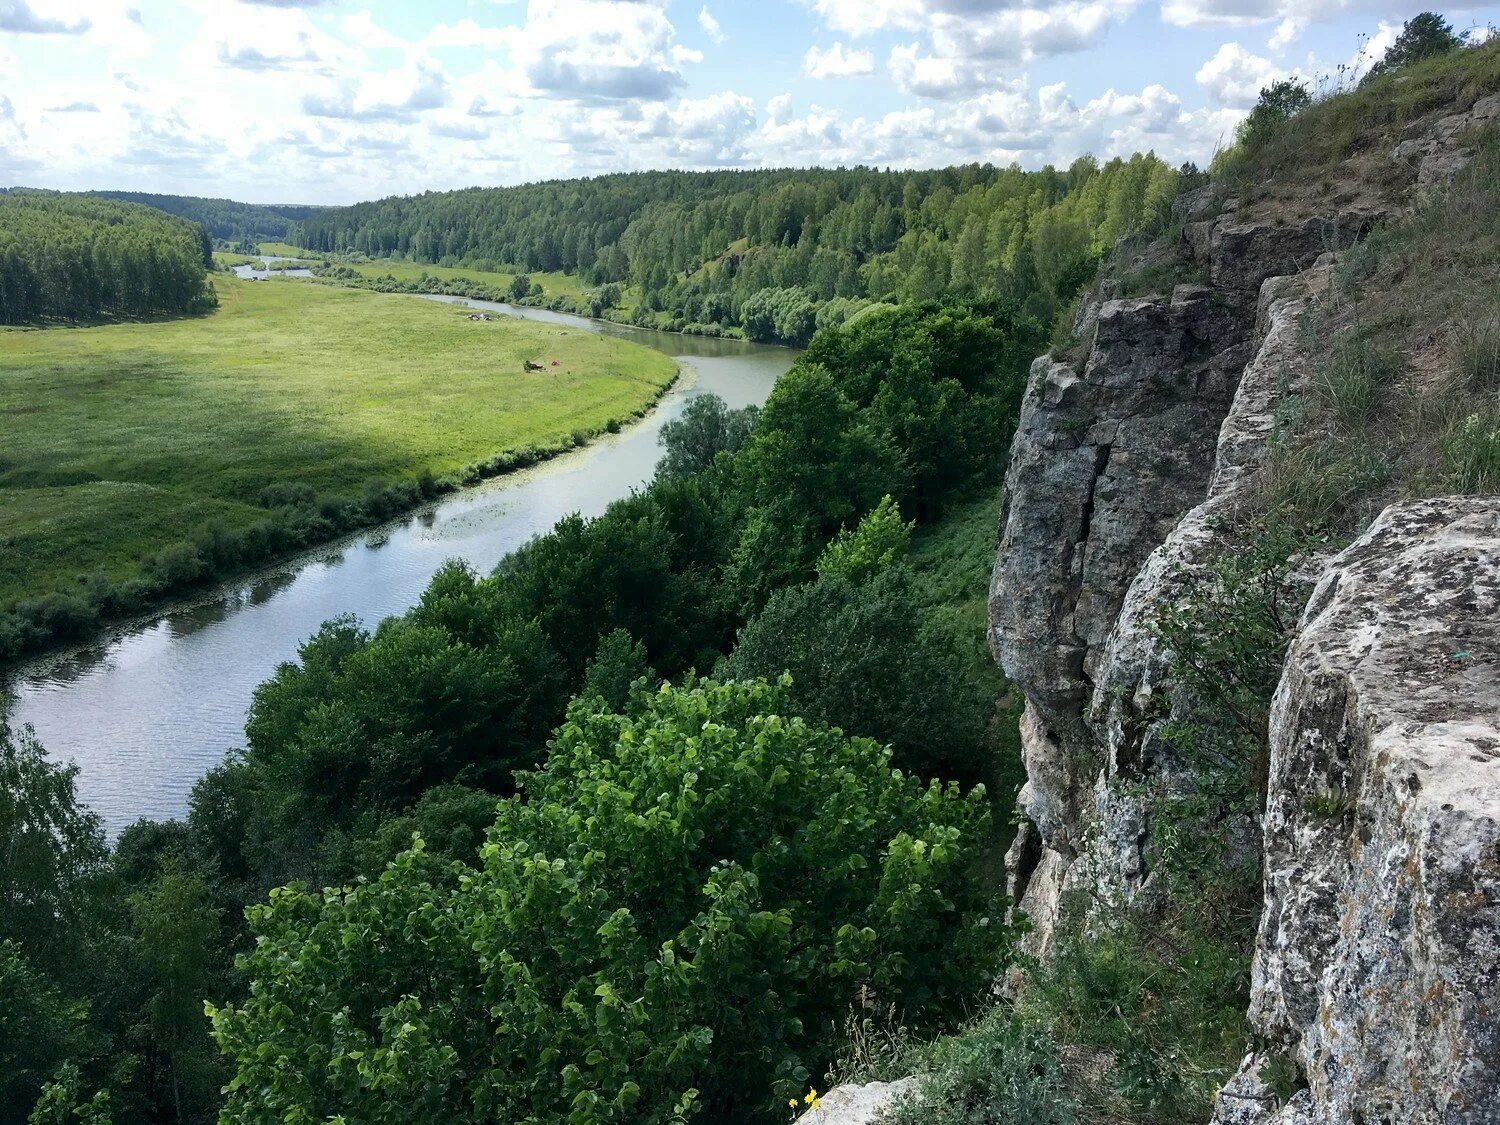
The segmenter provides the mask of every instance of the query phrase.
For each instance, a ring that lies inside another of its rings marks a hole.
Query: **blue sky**
[[[1380,50],[1420,5],[1378,0],[370,0],[0,0],[0,183],[75,189],[103,187],[225,196],[261,202],[344,202],[390,194],[654,167],[730,167],[857,163],[910,167],[979,161],[1065,164],[1086,151],[1105,158],[1148,148],[1171,160],[1205,160],[1227,139],[1263,84],[1289,73],[1328,83]],[[1442,9],[1460,30],[1500,22],[1500,5]]]

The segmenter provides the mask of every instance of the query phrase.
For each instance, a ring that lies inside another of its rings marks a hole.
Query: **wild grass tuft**
[[[1455,491],[1470,494],[1500,493],[1500,411],[1492,407],[1485,412],[1471,414],[1451,429],[1444,437],[1442,444],[1443,461],[1448,480]]]

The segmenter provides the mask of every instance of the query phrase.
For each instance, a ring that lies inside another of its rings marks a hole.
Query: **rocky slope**
[[[1188,785],[1186,767],[1162,732],[1193,706],[1175,687],[1152,619],[1207,576],[1235,515],[1254,503],[1279,405],[1306,388],[1313,371],[1303,316],[1328,290],[1333,254],[1443,183],[1472,155],[1474,129],[1500,116],[1500,96],[1424,122],[1393,148],[1363,154],[1339,195],[1290,189],[1249,206],[1203,194],[1186,197],[1181,257],[1209,280],[1150,297],[1111,300],[1108,282],[1078,319],[1088,352],[1082,362],[1045,356],[1035,361],[1007,480],[990,602],[992,648],[1026,701],[1022,730],[1028,780],[1020,798],[1026,817],[1008,860],[1012,894],[1033,924],[1028,951],[1046,958],[1072,891],[1089,911],[1128,904],[1156,877],[1149,845],[1152,797]],[[1293,1066],[1295,1097],[1260,1080],[1270,1055],[1252,1058],[1219,1100],[1221,1122],[1440,1122],[1500,1120],[1500,1012],[1490,1010],[1500,982],[1500,853],[1496,849],[1500,739],[1500,639],[1494,626],[1500,557],[1500,498],[1431,500],[1392,509],[1337,559],[1305,559],[1306,578],[1322,576],[1299,630],[1274,707],[1265,838],[1266,904],[1256,955],[1252,1017],[1258,1033]],[[1244,824],[1244,847],[1258,847],[1259,824]]]

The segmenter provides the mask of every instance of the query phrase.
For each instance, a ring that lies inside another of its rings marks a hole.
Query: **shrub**
[[[938,1042],[926,1052],[917,1093],[895,1108],[891,1116],[893,1125],[1073,1125],[1077,1120],[1077,1103],[1063,1091],[1064,1072],[1058,1049],[1043,1030],[1017,1020],[1003,1007],[955,1037]]]
[[[458,878],[415,848],[376,881],[319,895],[286,888],[249,913],[259,939],[240,964],[249,988],[242,1007],[212,1010],[216,1038],[238,1067],[225,1113],[237,1119],[297,1113],[311,1119],[666,1123],[702,1110],[704,1120],[750,1123],[799,1093],[829,1059],[837,1021],[860,989],[890,1000],[929,1028],[994,973],[1005,934],[968,872],[989,825],[984,799],[901,776],[875,743],[788,718],[781,688],[701,681],[638,696],[623,716],[582,699],[556,736],[546,768],[521,780],[521,794],[502,803],[479,870]]]
[[[894,745],[896,763],[919,774],[971,782],[985,776],[991,748],[985,729],[993,702],[982,685],[970,680],[962,638],[949,618],[928,616],[909,567],[896,564],[860,583],[838,574],[774,593],[764,610],[743,629],[733,654],[722,666],[722,675],[742,678],[791,676],[786,700],[801,715]]]

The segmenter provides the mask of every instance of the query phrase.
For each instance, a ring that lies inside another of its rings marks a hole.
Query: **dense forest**
[[[414,609],[371,632],[334,620],[255,693],[244,750],[199,782],[184,822],[136,824],[107,852],[96,821],[75,805],[71,778],[21,733],[0,734],[0,838],[16,857],[0,878],[0,1122],[20,1122],[39,1098],[48,1120],[210,1120],[229,1081],[229,1119],[474,1120],[759,1121],[822,1075],[834,1053],[852,989],[870,988],[921,1028],[939,1027],[993,976],[1006,942],[979,860],[995,845],[984,781],[998,759],[995,691],[966,633],[911,562],[911,538],[978,491],[987,515],[1041,327],[1011,307],[925,304],[877,312],[819,336],[756,414],[702,395],[666,430],[659,480],[595,519],[568,518],[482,577],[454,564],[440,573]],[[384,920],[405,917],[403,941],[386,941]],[[342,1026],[333,1056],[324,1040],[328,1017]],[[348,886],[327,896],[295,887]]]
[[[204,311],[215,303],[205,274],[212,259],[212,241],[204,227],[139,205],[55,192],[13,190],[0,194],[0,323],[13,325],[52,321],[74,322],[110,318],[133,318]]]
[[[817,328],[838,324],[871,303],[989,296],[1014,302],[1044,321],[1092,277],[1100,257],[1119,240],[1158,218],[1178,189],[1181,175],[1149,154],[1103,164],[1085,156],[1065,169],[1034,172],[980,165],[911,172],[853,169],[635,173],[521,186],[398,197],[324,211],[301,222],[291,237],[314,253],[391,256],[480,270],[563,271],[581,275],[595,286],[632,286],[640,320],[680,329],[704,325],[735,326],[752,338],[804,343]]]
[[[232,242],[265,240],[282,241],[287,238],[295,223],[304,220],[320,211],[320,207],[301,205],[255,205],[224,199],[123,191],[94,191],[89,195],[147,206],[204,225],[215,239]]]

